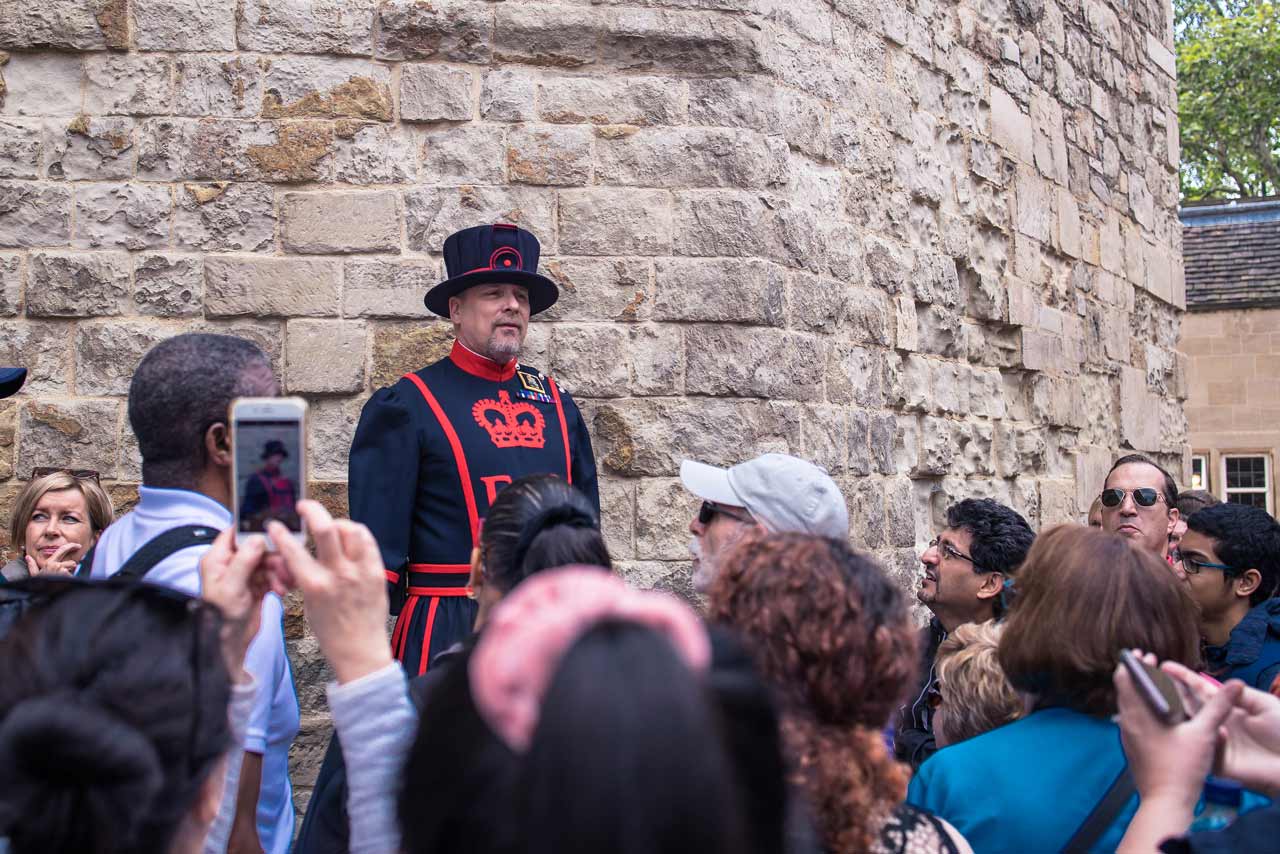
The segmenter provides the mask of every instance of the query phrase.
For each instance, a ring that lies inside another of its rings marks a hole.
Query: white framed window
[[[1191,459],[1191,479],[1190,486],[1193,489],[1204,490],[1211,490],[1209,475],[1209,466],[1208,457],[1204,455],[1193,455]]]
[[[1222,475],[1223,497],[1226,502],[1245,504],[1262,508],[1272,513],[1272,481],[1270,456],[1263,454],[1231,454],[1222,456]]]

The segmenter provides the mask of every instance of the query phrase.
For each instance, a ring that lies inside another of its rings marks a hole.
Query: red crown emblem
[[[471,411],[477,424],[485,429],[496,447],[501,448],[519,447],[542,448],[545,443],[544,434],[545,420],[541,412],[532,404],[525,402],[512,403],[508,392],[504,390],[498,392],[498,400],[489,399],[477,401]]]

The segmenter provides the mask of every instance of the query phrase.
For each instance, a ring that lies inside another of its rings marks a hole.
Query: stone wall
[[[1040,524],[1077,517],[1119,447],[1155,452],[1182,467],[1184,364],[1175,350],[1183,295],[1176,202],[1177,127],[1167,0],[898,0],[562,0],[552,3],[470,0],[0,0],[0,363],[31,368],[26,394],[0,406],[0,509],[36,464],[64,463],[100,469],[126,507],[140,468],[123,407],[130,371],[149,345],[183,329],[223,330],[251,337],[269,350],[286,390],[312,400],[313,489],[338,509],[345,503],[345,454],[359,408],[372,389],[443,354],[451,330],[426,316],[420,297],[441,275],[438,247],[452,229],[499,219],[522,223],[543,239],[545,270],[563,286],[562,302],[531,328],[528,362],[555,373],[580,399],[597,447],[610,548],[636,583],[686,589],[689,500],[676,479],[683,456],[725,465],[763,450],[788,450],[825,464],[847,491],[857,544],[879,553],[906,587],[914,583],[917,551],[944,505],[967,495],[996,495]],[[304,710],[323,710],[315,652],[295,611],[289,625]],[[298,757],[309,765],[319,718],[311,718]]]

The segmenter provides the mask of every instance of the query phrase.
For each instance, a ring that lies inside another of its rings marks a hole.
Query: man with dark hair
[[[142,360],[129,383],[128,414],[143,461],[138,506],[105,530],[89,557],[92,577],[109,577],[158,538],[187,527],[215,533],[231,525],[233,448],[227,410],[236,397],[276,397],[279,389],[267,356],[252,342],[225,335],[183,334],[157,344]],[[229,852],[287,853],[293,831],[294,819],[287,753],[299,726],[299,711],[283,637],[283,606],[273,593],[263,603],[261,628],[247,654],[244,668],[254,676],[258,693],[248,728]],[[198,595],[200,586],[199,563],[210,545],[193,540],[159,560],[145,574],[146,580]]]
[[[1210,671],[1219,679],[1237,678],[1261,690],[1270,690],[1280,672],[1280,599],[1274,597],[1280,584],[1280,524],[1262,508],[1232,503],[1221,503],[1201,509],[1191,516],[1176,557],[1183,566],[1188,586],[1200,609],[1199,621]]]
[[[1026,519],[1012,509],[992,499],[965,499],[948,508],[946,527],[927,547],[921,559],[925,572],[916,598],[934,613],[929,625],[922,632],[922,682],[900,711],[894,742],[897,757],[917,767],[936,750],[932,727],[932,695],[936,690],[935,657],[938,646],[957,626],[1002,618],[1006,609],[1008,587],[1036,537]]]
[[[1170,538],[1174,533],[1179,517],[1177,506],[1179,495],[1175,481],[1169,472],[1150,459],[1140,454],[1131,454],[1122,457],[1115,462],[1107,476],[1101,493],[1103,529],[1129,539],[1136,545],[1151,550],[1167,560]]]
[[[1187,530],[1187,521],[1193,514],[1206,507],[1221,503],[1219,499],[1206,490],[1199,489],[1180,492],[1176,504],[1179,516],[1169,537],[1169,551],[1172,564],[1181,577],[1185,577],[1185,573],[1180,562],[1173,557],[1177,551],[1180,543]],[[1095,500],[1100,502],[1100,498]]]

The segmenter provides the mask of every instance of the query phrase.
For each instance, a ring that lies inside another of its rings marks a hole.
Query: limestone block
[[[535,118],[535,81],[530,75],[517,69],[503,68],[488,72],[483,79],[479,103],[480,115],[485,120],[503,122],[528,121]]]
[[[598,462],[603,472],[630,477],[676,477],[682,459],[694,459],[714,465],[727,467],[764,452],[798,453],[800,449],[800,416],[795,407],[787,404],[758,400],[660,400],[637,398],[624,398],[591,405],[584,409]]]
[[[576,127],[568,128],[547,125],[514,127],[508,136],[506,159],[510,180],[515,183],[560,186],[581,186],[590,182],[592,167],[592,134],[589,129]]]
[[[3,66],[4,97],[0,99],[0,114],[14,116],[76,116],[81,110],[82,59],[75,55],[40,52],[11,55]]]
[[[599,16],[584,15],[580,7],[552,5],[520,5],[499,5],[496,10],[493,48],[494,60],[561,67],[576,67],[594,62],[598,56]]]
[[[930,380],[933,391],[931,405],[936,413],[963,415],[969,411],[969,388],[971,379],[969,367],[956,362],[945,361],[930,363]]]
[[[30,396],[62,396],[69,393],[71,386],[70,380],[72,331],[69,323],[23,320],[14,320],[5,322],[5,334],[0,337],[0,365],[20,365],[28,369],[28,375],[22,389],[23,393]]]
[[[144,321],[115,320],[107,322],[78,324],[75,341],[76,390],[78,394],[88,396],[124,396],[128,394],[131,379],[142,357],[155,345],[174,334],[175,330]]]
[[[656,298],[653,313],[655,321],[691,321],[709,323],[740,323],[773,326],[781,326],[784,319],[785,274],[782,268],[765,262],[745,265],[733,260],[662,258],[655,263]]]
[[[445,239],[455,231],[481,223],[508,222],[529,230],[540,239],[543,254],[550,255],[555,251],[553,224],[554,197],[551,193],[537,188],[515,187],[482,187],[466,185],[454,188],[424,188],[404,193],[404,207],[409,250],[439,253]]]
[[[708,190],[675,193],[674,220],[674,250],[676,254],[713,257],[734,256],[748,257],[760,255],[762,248],[782,242],[775,220],[763,196],[749,191],[723,190]]]
[[[1173,52],[1157,39],[1154,34],[1149,32],[1145,34],[1146,50],[1147,55],[1154,64],[1170,78],[1176,78],[1176,59]]]
[[[417,370],[447,356],[454,341],[452,324],[440,319],[429,319],[424,321],[387,323],[379,324],[372,329],[372,358],[370,384],[374,389],[392,385],[407,372]]]
[[[374,184],[408,183],[416,180],[418,155],[412,133],[405,128],[376,124],[364,124],[348,135],[340,126],[335,132],[333,159],[334,179],[339,182],[361,185]]]
[[[55,185],[23,182],[0,182],[0,247],[56,246],[68,244],[70,237],[71,192],[69,188]]]
[[[615,138],[600,139],[597,145],[597,174],[599,182],[627,186],[682,188],[713,187],[761,188],[783,182],[786,170],[785,142],[774,137],[765,137],[750,131],[710,128],[641,129]]]
[[[202,313],[203,293],[203,258],[197,255],[146,254],[137,257],[134,273],[134,303],[140,314],[163,317],[178,317],[195,316]]]
[[[133,250],[162,246],[168,242],[173,204],[168,187],[133,183],[84,183],[75,186],[75,226],[72,244],[79,248],[115,247]]]
[[[1083,251],[1080,215],[1079,208],[1074,197],[1069,190],[1059,188],[1057,194],[1057,245],[1063,253],[1074,258],[1082,258]]]
[[[600,55],[619,68],[645,70],[657,68],[708,75],[733,76],[764,70],[765,40],[758,30],[739,17],[696,11],[675,11],[619,6],[611,17],[601,38]]]
[[[891,305],[892,315],[892,337],[893,345],[896,349],[906,351],[916,351],[919,347],[919,330],[920,326],[913,297],[903,295],[894,298]]]
[[[660,190],[626,190],[610,188],[591,188],[560,193],[560,245],[563,252],[584,255],[665,255],[671,251],[672,237],[671,194]]]
[[[957,312],[938,305],[930,305],[917,309],[917,330],[918,348],[920,352],[944,356],[957,357],[965,352],[960,316]]]
[[[224,116],[246,118],[258,115],[263,103],[263,61],[256,61],[252,57],[232,54],[188,54],[177,57],[175,61],[176,81],[175,114],[193,116]]]
[[[179,51],[207,51],[232,50],[236,49],[235,4],[206,0],[129,0],[134,17],[135,37],[139,48],[146,50]]]
[[[377,192],[344,192],[288,193],[282,198],[282,242],[287,251],[310,254],[344,253],[374,251],[399,251],[400,225],[395,192]]]
[[[89,2],[40,2],[36,0],[13,0],[5,4],[4,15],[0,19],[0,46],[7,48],[50,48],[72,50],[124,49],[128,47],[125,19],[127,6],[117,0],[93,0]]]
[[[382,259],[360,260],[347,260],[344,267],[343,314],[347,317],[393,318],[400,317],[427,317],[427,312],[423,300],[427,291],[441,280],[440,266],[430,259],[408,259],[396,260]]]
[[[1017,231],[1045,244],[1050,241],[1053,218],[1053,197],[1049,184],[1031,170],[1024,167],[1019,169],[1017,181]]]
[[[290,393],[328,394],[352,393],[363,390],[366,372],[365,350],[366,326],[365,321],[327,320],[290,320],[287,326],[285,386]]]
[[[694,326],[686,329],[686,393],[718,396],[755,397],[782,400],[817,400],[822,396],[825,367],[824,343],[820,338],[778,330],[766,330],[727,326]]]
[[[16,431],[20,406],[19,402],[15,400],[7,400],[0,404],[0,479],[8,480],[12,478],[14,473],[14,455],[16,448]],[[6,527],[9,520],[5,520]]]
[[[657,395],[675,395],[680,393],[682,388],[685,362],[682,329],[674,325],[643,324],[629,330],[628,354],[631,364],[630,393],[638,396]]]
[[[620,397],[627,394],[630,378],[628,351],[630,340],[627,328],[612,324],[571,324],[559,323],[553,325],[551,373],[566,384],[575,395],[594,398]]]
[[[1151,231],[1154,227],[1154,201],[1145,179],[1142,175],[1135,173],[1129,173],[1128,194],[1129,203],[1134,219],[1144,228]]]
[[[607,547],[615,563],[615,570],[619,560],[635,557],[634,539],[636,508],[636,482],[632,480],[604,477],[599,482],[601,513],[600,523]],[[656,567],[664,567],[668,564],[656,563]],[[635,583],[628,577],[628,583]]]
[[[29,401],[21,413],[18,453],[18,476],[28,479],[33,468],[44,466],[94,469],[106,479],[113,478],[117,452],[116,447],[120,416],[120,401]]]
[[[915,353],[893,353],[885,355],[884,366],[884,386],[887,403],[893,408],[924,412],[931,404],[932,394],[930,361]]]
[[[887,346],[893,343],[888,302],[883,294],[877,291],[860,288],[852,288],[847,293],[846,327],[851,341],[876,344]]]
[[[649,261],[641,258],[609,258],[563,257],[542,260],[540,271],[556,283],[560,292],[558,301],[539,318],[548,320],[601,321],[632,321],[648,319],[652,312],[653,296]]]
[[[18,315],[22,309],[22,289],[24,272],[23,265],[23,256],[16,253],[0,253],[0,317],[10,317]]]
[[[793,327],[830,333],[835,331],[844,323],[849,306],[848,289],[842,283],[803,273],[793,273],[787,276],[787,288],[790,323]]]
[[[636,556],[642,560],[681,560],[690,558],[689,544],[692,538],[687,527],[695,515],[700,501],[686,490],[678,478],[668,479],[643,479],[637,486],[635,533]]]
[[[171,60],[167,57],[157,56],[93,54],[85,58],[85,110],[89,115],[110,114],[141,115],[167,113],[171,108],[173,97],[173,86],[171,82]]]
[[[432,130],[424,135],[421,148],[422,154],[423,180],[432,183],[457,184],[463,183],[500,184],[505,182],[507,149],[502,125],[468,124]]]
[[[826,371],[826,400],[836,403],[855,403],[862,406],[877,407],[884,403],[884,394],[881,377],[882,372],[880,355],[873,350],[841,341],[835,343],[828,349]]]
[[[742,78],[720,77],[703,79],[692,79],[688,81],[690,121],[695,124],[728,127],[742,127],[771,132],[781,125],[781,112],[776,89],[753,77]]]
[[[30,255],[27,288],[27,315],[35,317],[80,317],[118,315],[124,311],[128,300],[130,285],[130,258],[126,253],[106,252],[37,252]]]
[[[961,443],[967,430],[964,424],[927,416],[920,420],[920,431],[919,462],[912,474],[916,475],[937,476],[944,475],[950,471],[961,447]]]
[[[410,63],[401,67],[400,96],[400,115],[404,121],[460,121],[472,119],[476,109],[474,89],[475,83],[472,71],[450,68],[445,66]]]
[[[463,0],[446,0],[442,2],[423,3],[416,0],[384,0],[377,9],[378,21],[375,56],[381,59],[399,60],[410,59],[444,59],[449,61],[487,64],[492,56],[493,23],[492,14],[485,5]]]
[[[313,477],[336,480],[346,480],[348,472],[348,456],[361,410],[367,399],[362,395],[352,398],[321,397],[311,400],[308,415],[308,450],[309,472]]]
[[[1016,165],[1014,161],[1002,156],[1000,147],[981,139],[972,139],[969,143],[971,172],[976,175],[1000,187],[1006,186],[1015,173]]]
[[[996,142],[1023,163],[1030,164],[1034,162],[1034,137],[1031,119],[1008,93],[1001,89],[993,86],[990,90],[989,100],[991,109],[991,135]]]
[[[668,78],[642,76],[618,78],[575,77],[560,76],[542,79],[537,86],[538,115],[542,121],[559,123],[609,125],[672,125],[680,122],[682,86],[679,81]]]
[[[14,119],[12,120],[0,120],[0,178],[38,178],[40,173],[42,150],[42,136],[40,124],[32,120]]]
[[[334,260],[209,256],[205,262],[205,309],[208,316],[258,315],[263,316],[329,316],[338,314],[340,307],[339,289],[340,263]]]
[[[269,251],[273,249],[276,220],[273,190],[266,184],[220,182],[215,184],[186,183],[177,187],[177,206],[174,228],[175,242],[179,247],[214,251]]]
[[[801,409],[801,456],[817,465],[836,477],[842,476],[846,473],[850,452],[849,447],[850,441],[849,410],[841,406],[825,404],[810,404]],[[865,449],[861,452],[865,457]]]
[[[392,102],[390,86],[390,67],[362,60],[310,57],[287,57],[271,61],[263,82],[262,116],[272,118],[315,117],[320,118],[351,118],[390,121],[392,117]]]
[[[75,180],[126,180],[133,177],[137,148],[134,143],[135,121],[127,118],[102,118],[80,115],[67,122],[51,120],[45,124],[46,171],[50,178],[63,178]]]
[[[237,20],[237,38],[240,49],[265,52],[292,53],[321,53],[368,56],[373,50],[372,33],[376,0],[243,0]]]
[[[140,129],[139,177],[149,180],[252,180],[282,182],[299,182],[326,179],[331,171],[336,127],[334,122],[302,120],[249,122],[224,119],[166,119],[146,120]]]

